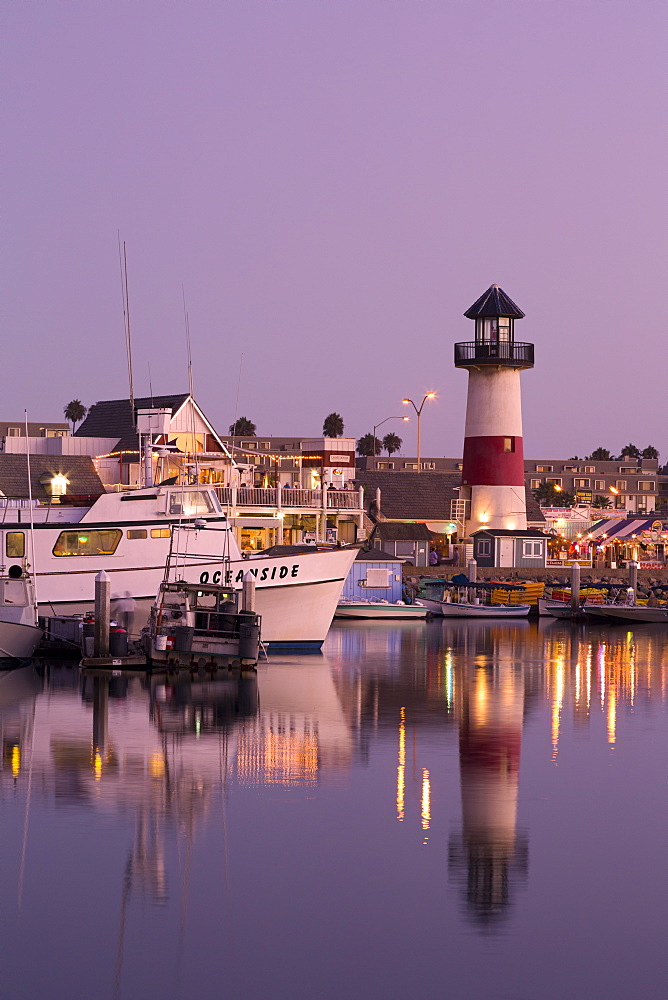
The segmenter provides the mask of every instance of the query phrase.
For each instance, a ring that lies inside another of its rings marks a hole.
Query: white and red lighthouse
[[[514,321],[525,315],[498,285],[492,285],[463,315],[475,321],[475,341],[455,344],[455,367],[468,369],[469,376],[461,491],[460,499],[470,501],[467,523],[467,535],[479,529],[527,530],[522,428],[520,372],[534,366],[534,344],[519,343],[514,340]]]

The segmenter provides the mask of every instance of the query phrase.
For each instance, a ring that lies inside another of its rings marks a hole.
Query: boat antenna
[[[132,355],[129,300],[128,285],[126,244],[124,240],[121,251],[120,230],[117,231],[118,239],[119,263],[121,280],[122,302],[127,359],[130,400],[133,424],[135,420]]]
[[[188,383],[188,389],[191,401],[191,428],[192,444],[195,467],[195,480],[199,484],[199,466],[197,454],[197,444],[195,434],[194,390],[191,343],[190,333],[189,316],[186,303],[185,290],[182,284],[182,291],[186,345],[187,361]]]
[[[35,563],[34,522],[34,516],[32,490],[31,475],[30,449],[28,433],[28,414],[27,409],[24,410],[25,422],[26,446],[27,474],[28,486],[31,556],[30,554],[31,568],[31,574],[33,582],[33,602],[36,616],[37,613],[37,596],[36,592],[37,578]]]
[[[235,441],[235,434],[238,415],[239,397],[242,372],[243,356],[243,351],[240,356],[240,360],[236,396],[234,418],[232,439],[231,443],[232,449],[232,462],[236,464],[234,455]]]

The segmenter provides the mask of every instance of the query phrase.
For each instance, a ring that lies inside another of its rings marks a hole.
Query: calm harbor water
[[[198,679],[166,685],[164,678],[81,679],[78,669],[49,662],[0,674],[0,725],[2,730],[1,993],[3,1000],[34,998],[176,998],[433,998],[515,1000],[665,998],[667,990],[668,633],[654,626],[584,628],[558,623],[334,623],[322,655],[271,657],[254,680]]]

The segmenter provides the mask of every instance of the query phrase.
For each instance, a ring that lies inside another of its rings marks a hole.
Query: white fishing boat
[[[375,619],[398,620],[414,620],[425,619],[429,612],[424,606],[415,604],[407,604],[401,601],[393,603],[379,599],[351,599],[341,598],[335,612],[335,619]]]
[[[21,660],[30,658],[41,641],[44,632],[38,627],[38,621],[33,579],[25,563],[25,559],[16,559],[0,577],[0,659]]]
[[[433,580],[425,580],[416,600],[420,604],[433,614],[441,617],[452,618],[502,619],[528,617],[531,607],[527,604],[495,604],[490,602],[491,591],[498,588],[500,584],[466,582],[460,577],[457,581]],[[504,589],[519,590],[524,588],[504,583]]]
[[[138,626],[142,610],[145,618],[163,579],[173,525],[188,524],[199,529],[190,534],[185,581],[229,585],[239,591],[245,573],[250,572],[256,579],[256,609],[263,622],[263,641],[273,648],[319,648],[328,632],[346,577],[358,551],[356,546],[320,550],[317,546],[278,546],[245,559],[213,488],[166,485],[122,492],[105,493],[86,506],[64,504],[33,507],[31,511],[6,505],[0,513],[0,544],[3,554],[25,548],[31,513],[34,524],[34,559],[39,607],[57,614],[77,614],[93,609],[95,576],[103,568],[112,579],[112,598],[129,595],[138,602]],[[226,568],[211,569],[211,558],[225,560]]]

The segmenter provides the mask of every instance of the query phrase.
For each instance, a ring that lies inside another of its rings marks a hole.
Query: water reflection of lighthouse
[[[468,913],[480,924],[491,924],[504,915],[510,902],[513,885],[526,877],[528,856],[526,840],[516,829],[521,739],[524,704],[524,678],[521,670],[507,664],[477,666],[472,663],[460,667],[456,685],[459,694],[457,712],[459,720],[462,815],[462,833],[451,838],[449,856],[450,878],[462,887]]]

